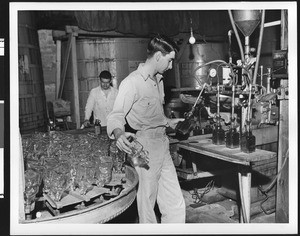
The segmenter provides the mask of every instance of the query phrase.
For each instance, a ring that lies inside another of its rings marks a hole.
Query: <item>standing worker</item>
[[[105,70],[101,72],[99,76],[100,80],[100,86],[93,88],[90,92],[89,97],[88,97],[85,109],[85,119],[83,125],[83,127],[87,127],[91,125],[90,124],[89,120],[91,116],[92,112],[93,112],[94,123],[97,119],[101,121],[101,126],[107,126],[107,118],[108,114],[112,111],[113,105],[115,101],[116,97],[118,93],[118,90],[113,87],[112,86],[112,76],[110,72]]]
[[[149,42],[147,52],[147,59],[144,63],[139,64],[138,68],[126,77],[121,83],[119,87],[119,92],[112,111],[108,116],[107,130],[109,137],[117,140],[117,145],[119,149],[129,154],[131,153],[131,143],[127,140],[131,136],[137,139],[149,153],[149,170],[138,166],[135,167],[139,177],[139,183],[137,193],[137,203],[139,219],[139,223],[157,223],[157,220],[154,209],[156,201],[160,210],[161,215],[161,223],[185,223],[185,216],[186,214],[185,203],[179,183],[175,168],[169,150],[169,140],[166,134],[166,127],[175,128],[176,124],[184,119],[170,119],[165,116],[163,107],[164,101],[164,90],[162,73],[172,68],[172,63],[175,57],[175,51],[176,45],[168,37],[156,36]],[[128,132],[124,129],[128,126],[137,133]]]

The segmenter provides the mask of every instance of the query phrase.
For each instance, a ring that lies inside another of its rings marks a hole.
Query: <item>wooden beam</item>
[[[68,39],[67,47],[66,51],[66,55],[65,55],[63,67],[61,79],[61,83],[59,89],[58,98],[61,98],[63,90],[65,79],[67,69],[71,47],[72,34],[69,34]]]
[[[288,48],[288,26],[287,28],[288,22],[287,22],[288,20],[288,11],[286,10],[281,10],[281,50],[287,50]]]
[[[187,45],[188,43],[188,39],[189,41],[188,37],[185,37],[178,53],[177,54],[176,61],[179,62]]]
[[[52,30],[52,36],[54,41],[59,40],[61,40],[67,37],[67,35],[65,31],[59,30]]]
[[[72,68],[73,88],[74,104],[74,105],[76,127],[78,130],[80,127],[80,119],[79,102],[79,98],[78,79],[77,63],[76,44],[76,39],[75,34],[74,36],[72,32],[71,43],[72,54],[71,58]]]
[[[180,76],[179,62],[182,56],[188,42],[188,37],[186,37],[183,42],[181,47],[178,53],[177,54],[176,60],[174,61],[175,77],[175,84],[176,88],[180,88],[181,87]]]
[[[60,86],[61,76],[61,40],[56,40],[56,47],[57,51],[56,62],[56,95],[56,99],[58,99]]]
[[[175,84],[176,88],[180,88],[181,86],[180,78],[180,74],[179,63],[176,61],[174,61],[175,77]]]
[[[25,204],[24,200],[25,182],[25,172],[23,155],[22,140],[21,134],[19,132],[19,147],[20,151],[19,160],[19,197],[19,220],[25,220]]]
[[[288,169],[289,163],[288,159],[289,141],[289,116],[288,118],[289,110],[289,99],[283,99],[279,101],[279,131],[278,154],[278,172],[281,171],[277,179],[276,209],[275,218],[276,223],[289,223],[289,167]],[[281,50],[287,49],[288,41],[287,16],[287,10],[281,10]],[[281,79],[280,82],[281,87],[288,87],[288,79]]]

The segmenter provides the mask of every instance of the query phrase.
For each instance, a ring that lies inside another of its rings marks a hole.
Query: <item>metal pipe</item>
[[[215,63],[221,63],[228,64],[226,61],[222,60],[214,60],[209,62],[208,62],[199,66],[195,68],[193,73],[194,73],[201,68],[210,64]]]
[[[250,123],[251,107],[251,95],[252,85],[250,82],[249,88],[249,92],[248,105],[247,124],[247,131],[250,131]]]
[[[270,86],[271,74],[271,68],[267,68],[267,94],[271,92],[270,90]]]
[[[260,68],[260,73],[261,71],[260,75],[261,81],[260,80],[261,89],[260,94],[263,94],[263,88],[262,90],[263,86],[263,65],[261,65]]]
[[[264,24],[264,28],[271,27],[272,26],[281,25],[281,20],[276,21],[270,22]]]
[[[261,50],[262,41],[264,29],[265,15],[265,10],[263,10],[262,13],[261,24],[259,38],[258,48],[257,50],[256,61],[253,80],[253,85],[257,84],[256,83],[257,74],[258,70],[259,62]]]
[[[233,82],[232,89],[232,106],[231,121],[231,126],[232,130],[234,127],[233,123],[234,119],[234,109],[235,101],[234,103],[235,95],[235,85]]]
[[[220,87],[218,82],[217,87],[217,123],[220,124]]]
[[[242,45],[237,29],[235,25],[231,10],[228,10],[229,15],[231,24],[233,28],[234,32],[236,36],[239,47],[240,50],[242,63],[245,61],[243,48]]]
[[[246,64],[247,64],[249,60],[250,50],[249,39],[251,38],[249,36],[245,36],[245,58]]]
[[[229,55],[229,63],[232,63],[232,59],[231,46],[231,36],[233,32],[234,31],[230,30],[228,31],[229,45],[228,53]]]

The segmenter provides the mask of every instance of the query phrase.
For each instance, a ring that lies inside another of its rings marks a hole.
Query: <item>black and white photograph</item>
[[[4,146],[4,128],[9,130],[9,140],[5,142],[10,155],[5,157],[9,167],[9,194],[3,195],[4,184],[3,180],[4,166],[2,152],[0,158],[0,197],[10,198],[9,227],[11,235],[104,235],[181,234],[298,234],[298,187],[297,20],[297,1],[254,2],[9,2],[9,35],[0,42],[9,41],[4,54],[9,53],[9,74],[7,95],[1,105],[0,137],[1,151]],[[4,109],[4,103],[9,105],[9,126],[4,126]]]

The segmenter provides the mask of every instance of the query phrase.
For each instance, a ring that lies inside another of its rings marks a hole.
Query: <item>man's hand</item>
[[[130,136],[134,138],[135,138],[135,134],[128,132],[123,132],[123,131],[119,129],[115,129],[113,132],[116,140],[117,140],[116,144],[119,149],[129,154],[131,154],[132,151],[131,150],[132,145],[129,141],[128,139]]]
[[[173,129],[175,129],[175,128],[179,121],[184,121],[184,118],[175,118],[173,119],[168,119],[169,126]]]

